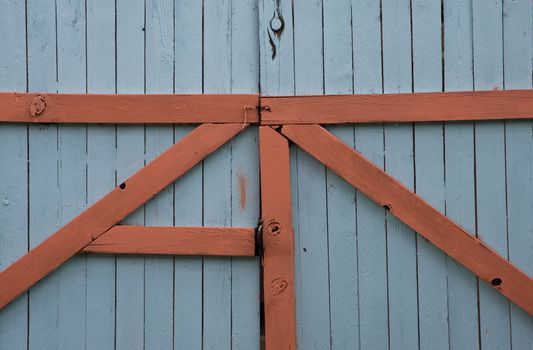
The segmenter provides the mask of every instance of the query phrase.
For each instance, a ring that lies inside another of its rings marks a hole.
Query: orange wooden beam
[[[404,186],[319,125],[291,125],[282,127],[282,133],[314,157],[381,206],[391,211],[391,213],[446,253],[533,316],[533,279],[520,270],[480,240],[470,234],[431,206]]]
[[[255,228],[217,227],[154,227],[117,225],[107,231],[81,250],[88,253],[135,254],[160,254],[183,255],[219,256],[255,256]]]
[[[85,247],[144,203],[217,149],[242,130],[242,124],[202,124],[177,143],[113,190],[66,225],[0,273],[0,309],[6,305],[37,282]]]
[[[509,90],[501,91],[459,92],[389,94],[312,96],[276,97],[261,97],[261,103],[263,110],[261,120],[263,125],[296,124],[362,123],[391,122],[421,122],[508,119],[528,119],[533,118],[533,90]]]
[[[265,320],[265,339],[266,349],[296,349],[295,292],[294,263],[294,242],[291,211],[290,173],[289,162],[289,152],[288,143],[286,139],[270,127],[260,127],[260,158],[261,190],[261,205],[263,225],[263,277]]]
[[[259,98],[257,94],[180,95],[124,95],[102,94],[57,94],[23,93],[0,93],[0,122],[43,123],[84,123],[141,124],[145,123],[156,124],[167,123],[171,124],[190,123],[257,123],[259,119],[258,112]]]

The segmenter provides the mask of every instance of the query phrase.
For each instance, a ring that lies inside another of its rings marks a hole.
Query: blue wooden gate
[[[265,95],[300,95],[510,89],[533,88],[533,0],[320,0],[300,1],[278,0],[67,0],[4,0],[0,2],[0,91],[117,93],[261,93]],[[531,349],[533,345],[533,318],[493,290],[297,147],[291,148],[293,209],[296,244],[297,333],[299,349]],[[255,258],[209,258],[104,256],[82,255],[75,257],[0,312],[0,349],[260,349],[259,261]],[[499,121],[328,127],[335,134],[498,251],[531,276],[533,272],[533,121]],[[0,125],[0,271],[13,262],[192,129],[186,126]],[[259,217],[259,177],[256,127],[251,127],[126,220],[131,225],[255,226]]]

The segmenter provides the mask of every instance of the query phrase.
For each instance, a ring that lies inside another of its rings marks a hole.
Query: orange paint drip
[[[241,174],[239,176],[239,181],[240,199],[240,203],[241,209],[244,209],[246,205],[246,198],[247,182],[245,177]]]

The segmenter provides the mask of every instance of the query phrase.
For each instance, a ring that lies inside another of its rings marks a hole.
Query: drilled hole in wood
[[[119,188],[123,190],[124,189],[126,188],[126,183],[124,182],[120,184],[119,187]]]
[[[498,277],[491,279],[491,285],[497,287],[501,285],[503,281],[501,278],[496,278]]]
[[[389,204],[383,204],[383,206],[382,206],[385,210],[390,211],[392,210],[392,206]]]

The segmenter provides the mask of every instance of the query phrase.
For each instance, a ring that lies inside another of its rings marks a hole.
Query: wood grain
[[[294,126],[290,125],[282,127],[282,133],[355,187],[386,209],[413,229],[492,286],[531,315],[533,311],[533,280],[480,240],[470,235],[459,226],[428,204],[422,199],[367,160],[362,155],[345,145],[337,138],[318,125]]]
[[[183,174],[242,130],[242,124],[226,124],[220,125],[204,124],[198,127],[183,139],[105,196],[100,200],[13,264],[0,273],[0,308],[2,308],[19,295],[48,274],[77,252],[93,241],[106,231]]]
[[[374,94],[317,96],[277,97],[263,97],[260,102],[263,107],[268,106],[266,112],[262,113],[261,120],[263,125],[294,124],[314,124],[397,122],[416,122],[476,120],[515,119],[533,119],[533,90],[508,90],[502,91],[411,93],[378,95]]]
[[[131,254],[151,254],[217,256],[255,256],[255,228],[213,227],[158,227],[123,225],[116,225],[85,247],[81,252],[90,253]]]
[[[255,123],[259,120],[257,111],[258,99],[258,94],[227,94],[183,95],[161,94],[148,95],[130,94],[57,94],[35,93],[10,93],[0,93],[0,122],[41,123],[84,123],[141,124],[145,123],[160,124],[203,123]],[[38,114],[43,107],[41,100],[45,104],[43,112]]]
[[[270,127],[260,127],[261,198],[263,227],[263,281],[265,316],[265,341],[266,349],[296,349],[296,326],[294,263],[294,234],[292,225],[290,179],[289,156],[288,141]]]

